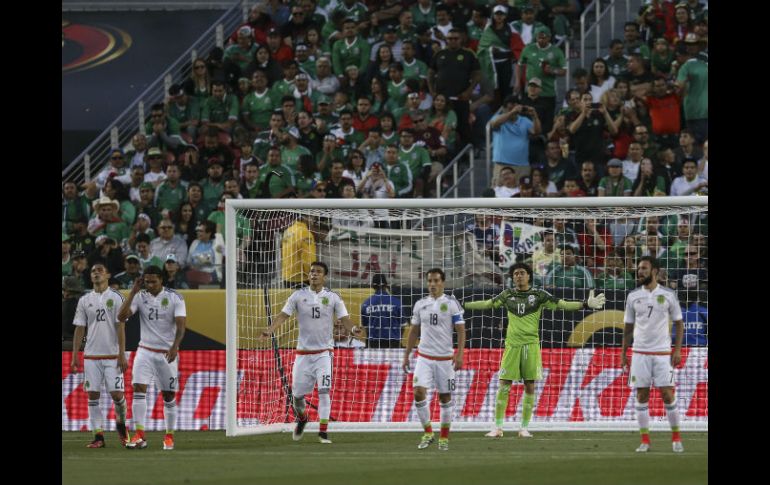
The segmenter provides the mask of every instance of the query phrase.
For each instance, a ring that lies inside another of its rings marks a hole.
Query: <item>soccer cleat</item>
[[[173,450],[174,448],[174,435],[169,433],[167,433],[164,438],[163,445],[163,449],[166,450]]]
[[[134,448],[142,449],[147,447],[148,443],[143,439],[144,433],[138,430],[136,433],[126,445],[126,448],[131,449],[136,449]]]
[[[418,445],[418,449],[424,449],[426,448],[435,441],[435,439],[433,433],[424,433],[421,440]]]
[[[319,432],[318,437],[318,439],[319,443],[326,444],[330,444],[333,442],[328,438],[328,434],[325,432]]]
[[[518,433],[518,436],[524,438],[530,438],[533,436],[526,428],[522,428]]]
[[[650,444],[648,443],[641,443],[640,445],[635,451],[639,453],[644,453],[648,452],[650,448]]]
[[[128,443],[130,439],[130,435],[126,426],[125,423],[116,423],[117,431],[120,437],[121,445],[125,447]]]
[[[307,422],[307,419],[303,420],[298,420],[292,435],[292,439],[295,441],[298,441],[302,439],[304,431],[304,429],[308,421]]]
[[[88,448],[103,448],[106,446],[105,443],[104,438],[102,434],[97,434],[92,442],[85,446]]]
[[[446,438],[439,438],[438,443],[438,449],[441,451],[448,451],[449,449],[449,440]]]
[[[684,452],[684,448],[682,442],[680,441],[672,441],[672,446],[673,452],[677,453],[681,453]]]
[[[485,437],[498,438],[502,438],[503,436],[503,432],[502,428],[496,428],[484,435]]]

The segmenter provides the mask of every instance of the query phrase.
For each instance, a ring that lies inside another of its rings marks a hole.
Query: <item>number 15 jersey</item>
[[[340,296],[327,288],[323,288],[317,293],[306,286],[292,293],[281,311],[291,317],[296,311],[299,325],[299,335],[297,350],[330,350],[334,348],[333,331],[333,323],[336,315],[336,320],[348,316],[348,312]]]

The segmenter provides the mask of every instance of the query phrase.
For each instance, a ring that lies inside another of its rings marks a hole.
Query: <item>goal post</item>
[[[412,396],[412,376],[400,370],[413,304],[428,293],[424,272],[437,266],[446,272],[445,292],[454,295],[461,304],[493,297],[511,285],[507,269],[520,260],[533,266],[533,285],[566,300],[584,300],[591,289],[607,296],[607,306],[599,311],[543,311],[540,326],[543,378],[537,382],[531,430],[635,430],[634,397],[619,366],[625,296],[637,285],[634,273],[639,256],[653,253],[662,263],[660,282],[676,291],[686,318],[682,365],[674,371],[682,431],[708,430],[708,196],[676,197],[381,199],[228,199],[225,208],[226,352],[226,435],[231,436],[291,431],[295,425],[291,399],[292,372],[298,333],[295,316],[266,340],[259,336],[281,310],[289,295],[305,281],[308,261],[319,260],[330,266],[325,285],[341,296],[354,324],[368,323],[365,337],[356,339],[335,325],[329,431],[420,431]],[[492,427],[500,357],[505,345],[507,318],[503,310],[465,310],[466,341],[464,367],[457,371],[452,430],[484,431]],[[362,314],[375,291],[371,284],[375,273],[385,278],[387,292],[400,301],[399,327],[379,328],[382,323]],[[510,429],[521,421],[523,384],[513,383],[504,427]],[[660,397],[654,389],[650,400],[651,430],[669,429]],[[317,429],[318,395],[305,395],[310,418],[309,431]],[[430,391],[431,418],[438,419],[438,394]]]

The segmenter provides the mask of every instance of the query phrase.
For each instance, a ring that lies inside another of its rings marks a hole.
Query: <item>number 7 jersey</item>
[[[672,343],[669,325],[669,318],[673,321],[681,321],[683,317],[676,293],[671,289],[658,284],[651,292],[642,286],[629,293],[627,299],[624,320],[624,324],[634,324],[633,339],[633,351],[638,352],[670,352]]]

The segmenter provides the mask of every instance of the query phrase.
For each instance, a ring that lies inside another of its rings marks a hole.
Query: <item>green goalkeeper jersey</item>
[[[545,290],[532,288],[523,292],[513,289],[506,289],[493,299],[493,308],[503,307],[507,310],[508,324],[506,339],[506,345],[519,346],[539,342],[539,323],[543,308],[556,309],[559,301]]]
[[[506,337],[506,346],[521,346],[539,342],[539,322],[543,309],[549,309],[578,310],[583,307],[583,303],[578,301],[572,302],[558,299],[545,290],[530,287],[527,291],[521,291],[514,289],[506,289],[494,298],[486,301],[471,302],[464,305],[465,309],[484,309],[506,307],[508,318],[508,325]]]

